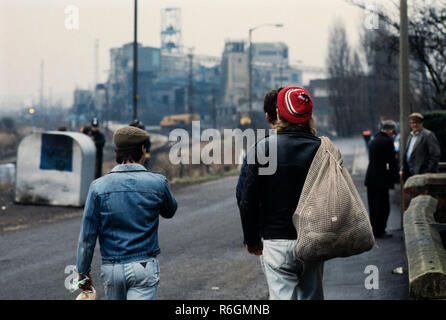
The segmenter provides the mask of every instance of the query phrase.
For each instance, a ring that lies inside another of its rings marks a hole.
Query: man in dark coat
[[[375,238],[384,238],[392,236],[385,232],[388,217],[390,212],[389,189],[393,188],[394,184],[399,182],[398,162],[395,156],[394,146],[392,137],[394,136],[396,128],[396,123],[390,119],[382,122],[381,127],[381,131],[375,135],[374,139],[370,141],[369,150],[369,163],[366,174],[365,183],[367,187],[368,204],[369,206],[370,220]]]
[[[97,119],[98,118],[93,118],[91,125],[91,135],[96,147],[96,152],[95,173],[95,179],[96,179],[102,176],[103,149],[105,144],[105,137],[103,133],[99,130],[99,123]]]
[[[423,127],[424,117],[419,113],[413,113],[409,116],[410,124],[412,130],[409,136],[406,147],[406,151],[403,164],[402,176],[405,182],[410,176],[418,174],[429,173],[433,173],[437,172],[438,163],[441,155],[441,151],[439,143],[434,133]]]
[[[268,136],[253,146],[249,148],[247,155],[247,165],[243,184],[241,188],[240,211],[244,240],[248,253],[260,256],[268,287],[270,300],[315,300],[324,298],[322,282],[324,262],[313,262],[296,260],[293,255],[293,248],[297,240],[297,233],[292,221],[292,217],[296,209],[305,180],[313,159],[321,143],[320,139],[315,136],[315,128],[312,117],[313,103],[310,95],[305,89],[293,86],[271,91],[266,94],[264,102],[277,110],[277,119],[274,126],[278,134]],[[270,155],[277,164],[275,172],[267,174],[262,173],[263,166],[255,155],[259,149]]]

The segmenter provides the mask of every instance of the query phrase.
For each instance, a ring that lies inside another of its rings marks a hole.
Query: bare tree
[[[350,136],[362,129],[365,121],[369,118],[366,113],[364,92],[365,88],[364,74],[358,53],[352,50],[348,42],[345,27],[341,20],[337,20],[330,31],[329,39],[328,52],[326,62],[329,78],[329,95],[330,103],[333,107],[334,118],[334,122],[338,135],[343,136]]]
[[[446,4],[446,0],[419,0],[410,2],[409,9],[409,45],[411,49],[410,55],[412,59],[420,63],[423,66],[418,68],[420,73],[427,73],[427,79],[422,78],[417,80],[422,86],[426,84],[430,86],[431,92],[429,96],[434,108],[441,109],[446,109]],[[356,0],[345,0],[348,2],[372,14],[376,14],[380,20],[380,24],[379,33],[384,25],[395,38],[399,36],[400,29],[398,13],[400,7],[395,1],[389,2],[393,5],[384,8],[377,5],[371,7],[366,5],[364,1]],[[395,54],[399,53],[399,46],[390,46]],[[420,101],[423,102],[424,89],[421,93]],[[424,101],[429,104],[423,107],[430,110],[429,101]]]
[[[388,29],[385,25],[378,30],[370,30],[364,27],[361,36],[361,50],[365,57],[365,60],[368,68],[367,75],[368,107],[372,125],[377,125],[382,118],[393,119],[398,119],[399,113],[399,84],[398,57],[395,53],[394,48],[399,46],[398,39],[389,33]]]

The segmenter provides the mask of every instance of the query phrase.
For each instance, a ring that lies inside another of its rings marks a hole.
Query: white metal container
[[[68,206],[83,206],[86,200],[90,183],[94,180],[96,148],[92,139],[87,135],[76,132],[51,131],[42,133],[34,133],[26,137],[20,142],[17,153],[16,185],[15,192],[15,202],[22,203]]]

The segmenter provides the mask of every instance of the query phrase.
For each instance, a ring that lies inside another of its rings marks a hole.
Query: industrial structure
[[[182,47],[181,16],[181,8],[165,8],[161,10],[161,49],[163,52],[174,53],[181,53],[183,48]]]
[[[252,43],[252,47],[251,51],[252,57],[251,64],[252,80],[251,97],[252,109],[250,113],[248,101],[249,79],[249,49],[248,44],[243,40],[235,41],[227,40],[225,45],[222,57],[221,67],[222,71],[222,102],[218,110],[217,115],[221,124],[228,125],[236,123],[249,116],[258,119],[253,121],[265,123],[263,119],[263,100],[265,93],[274,88],[284,87],[290,85],[302,85],[302,70],[289,64],[288,53],[288,46],[282,42],[259,43]]]
[[[233,127],[238,125],[241,118],[247,118],[248,100],[249,66],[252,68],[252,111],[263,122],[263,98],[265,93],[271,89],[289,85],[302,85],[303,70],[289,63],[288,46],[283,42],[252,43],[250,62],[249,57],[249,47],[246,40],[227,40],[224,45],[222,56],[218,57],[195,54],[193,48],[183,46],[181,23],[181,8],[166,8],[161,11],[161,44],[159,48],[146,46],[137,42],[138,111],[138,119],[149,125],[158,125],[165,116],[185,114],[199,114],[203,126]],[[96,85],[91,98],[84,92],[76,89],[73,113],[88,118],[95,114],[101,121],[114,120],[129,124],[132,118],[133,83],[132,85],[134,58],[133,43],[129,42],[120,47],[110,49],[110,69],[106,83]],[[100,64],[95,53],[95,68]],[[96,40],[95,51],[99,47]]]

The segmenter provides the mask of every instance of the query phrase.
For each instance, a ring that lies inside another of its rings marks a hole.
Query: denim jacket
[[[110,173],[92,182],[87,196],[77,250],[77,270],[79,274],[86,274],[90,272],[91,263],[97,238],[99,237],[100,248],[103,264],[126,263],[155,256],[161,252],[158,243],[158,233],[159,215],[165,218],[173,217],[177,208],[177,203],[172,194],[167,180],[163,175],[149,172],[141,164],[123,164],[115,166]]]

